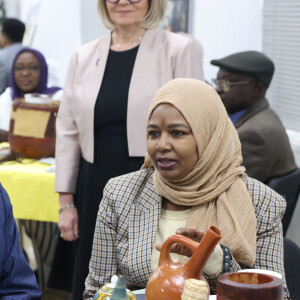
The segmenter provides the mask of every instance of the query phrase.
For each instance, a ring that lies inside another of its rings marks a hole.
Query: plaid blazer
[[[156,193],[153,184],[153,169],[145,169],[111,179],[105,187],[97,218],[94,237],[92,254],[89,269],[89,274],[86,280],[85,286],[84,299],[91,299],[104,284],[109,283],[113,274],[123,274],[127,286],[130,290],[145,288],[151,273],[151,255],[159,222],[161,210],[161,196]],[[257,180],[244,176],[243,178],[252,200],[256,215],[257,223],[257,255],[254,267],[276,271],[284,276],[283,253],[283,240],[281,220],[286,206],[285,200],[277,193]],[[234,272],[247,266],[242,266],[232,257],[230,272]],[[215,288],[217,276],[208,279],[211,289],[211,293],[216,293]],[[284,277],[285,299],[289,298]]]

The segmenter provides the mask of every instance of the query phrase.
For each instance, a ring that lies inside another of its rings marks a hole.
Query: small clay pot
[[[283,299],[283,287],[282,280],[276,277],[269,275],[257,273],[250,273],[232,273],[224,274],[219,277],[217,281],[217,300],[281,300]]]

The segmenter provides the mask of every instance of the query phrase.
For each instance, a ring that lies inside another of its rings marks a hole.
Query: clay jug
[[[147,284],[145,295],[147,300],[181,300],[181,295],[183,291],[185,280],[192,278],[200,279],[202,272],[202,270],[215,246],[221,238],[221,232],[216,226],[210,226],[203,237],[200,243],[198,243],[182,235],[171,235],[164,243],[161,250],[158,267],[154,273],[150,277]],[[171,260],[170,253],[170,248],[175,243],[179,243],[189,248],[193,253],[189,261],[185,264],[179,263],[175,263]]]

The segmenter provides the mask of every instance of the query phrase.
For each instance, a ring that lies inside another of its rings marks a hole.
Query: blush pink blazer
[[[55,188],[56,192],[74,193],[76,189],[80,155],[87,161],[92,163],[94,159],[94,108],[104,73],[111,42],[111,35],[109,34],[101,38],[78,48],[72,55],[66,78],[63,97],[57,117],[56,130],[56,179]],[[129,152],[129,156],[144,156],[146,152],[146,124],[148,108],[155,93],[162,85],[174,78],[185,77],[203,80],[202,49],[199,43],[192,39],[181,35],[154,28],[146,31],[144,35],[137,54],[129,89],[127,115],[127,133]]]

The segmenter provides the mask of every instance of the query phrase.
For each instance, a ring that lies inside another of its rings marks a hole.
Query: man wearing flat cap
[[[248,51],[234,54],[225,57],[221,59],[212,60],[210,64],[220,67],[216,80],[214,80],[216,90],[220,96],[225,106],[229,116],[236,128],[242,145],[243,164],[246,168],[247,175],[266,183],[271,179],[288,173],[296,169],[296,165],[286,132],[277,114],[270,108],[265,96],[267,89],[270,85],[275,68],[273,63],[265,54],[255,51]]]

